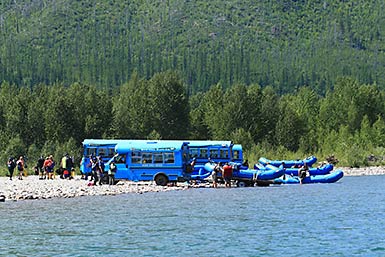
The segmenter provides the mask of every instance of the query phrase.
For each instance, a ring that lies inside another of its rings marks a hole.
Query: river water
[[[207,188],[155,193],[84,197],[67,199],[54,199],[34,201],[5,202],[0,204],[1,221],[0,240],[0,256],[249,256],[385,256],[385,176],[366,176],[361,177],[345,177],[335,184],[281,185],[266,187],[219,189]]]

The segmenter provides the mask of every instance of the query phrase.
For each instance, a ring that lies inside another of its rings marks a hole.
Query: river
[[[343,177],[339,182],[333,184],[279,185],[266,187],[219,189],[206,188],[154,193],[83,197],[64,199],[36,200],[0,203],[1,225],[0,236],[1,256],[195,256],[385,256],[385,218],[385,176]]]

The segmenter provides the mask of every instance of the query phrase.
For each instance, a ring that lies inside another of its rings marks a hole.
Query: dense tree
[[[238,83],[248,85],[257,83],[263,87],[273,85],[279,94],[296,91],[298,87],[309,86],[322,95],[335,84],[337,77],[349,76],[365,84],[377,84],[382,88],[385,81],[383,65],[385,58],[382,41],[385,32],[383,2],[379,0],[369,1],[305,1],[218,1],[185,1],[179,0],[161,1],[108,1],[95,3],[88,0],[52,1],[22,1],[4,1],[0,6],[0,79],[21,86],[32,87],[40,83],[50,85],[60,82],[68,86],[77,82],[103,88],[115,88],[127,82],[132,72],[136,70],[140,77],[149,79],[156,73],[171,69],[181,72],[180,79],[186,83],[190,92],[206,91],[213,85],[220,83],[224,89]]]
[[[187,91],[180,79],[178,77],[176,73],[172,72],[167,72],[163,73],[157,74],[149,81],[149,92],[148,96],[150,104],[149,108],[152,119],[152,127],[157,131],[158,131],[163,139],[170,139],[185,138],[189,133],[190,124],[189,123],[189,108],[187,96]]]

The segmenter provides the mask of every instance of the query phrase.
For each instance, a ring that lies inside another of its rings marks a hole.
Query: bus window
[[[207,151],[207,149],[200,149],[200,153],[199,157],[204,158],[208,158]]]
[[[163,154],[161,153],[155,153],[153,154],[154,158],[154,163],[159,163],[157,164],[162,163],[163,163]]]
[[[142,163],[144,164],[148,163],[152,163],[152,153],[143,153],[142,156]]]
[[[210,149],[210,158],[218,158],[218,150],[216,149]]]
[[[165,163],[169,163],[174,164],[175,162],[174,153],[164,153],[164,157]]]
[[[104,148],[99,148],[98,151],[98,156],[100,156],[104,157],[106,154],[106,150],[108,149]]]
[[[115,163],[123,163],[124,164],[126,159],[126,155],[117,155],[119,156],[115,157]]]
[[[237,150],[236,149],[233,153],[233,158],[235,159],[239,159],[239,151]]]
[[[108,157],[113,157],[114,155],[114,148],[108,148]]]
[[[198,149],[194,148],[195,149],[190,149],[190,158],[192,158],[198,156]]]
[[[228,156],[228,150],[226,149],[220,149],[220,158],[226,158],[227,160]]]
[[[131,159],[131,163],[134,164],[140,164],[141,162],[141,152],[132,152]]]
[[[96,148],[87,148],[86,151],[86,156],[92,156],[90,155],[95,156],[96,156]]]

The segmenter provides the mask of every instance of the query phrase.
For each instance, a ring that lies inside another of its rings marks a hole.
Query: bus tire
[[[156,175],[156,176],[154,180],[156,184],[156,185],[161,186],[166,186],[168,182],[168,180],[167,176],[166,176],[163,174],[160,174]]]
[[[246,187],[247,185],[248,184],[244,181],[238,181],[237,184],[238,187]]]

